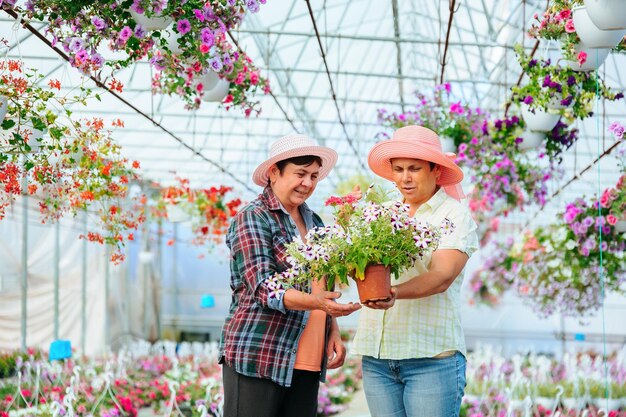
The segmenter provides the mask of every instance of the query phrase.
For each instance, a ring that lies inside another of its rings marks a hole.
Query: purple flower
[[[76,52],[84,48],[85,43],[83,39],[79,37],[71,37],[70,41],[68,46],[70,51],[75,52]]]
[[[206,18],[206,17],[202,10],[196,9],[194,9],[194,14],[197,20],[201,21],[199,22],[204,22]]]
[[[140,14],[144,14],[145,12],[145,10],[142,5],[141,5],[139,0],[134,0],[133,4],[131,5],[131,9],[137,13]]]
[[[223,64],[220,58],[219,57],[215,57],[210,60],[209,59],[209,64],[212,69],[216,72],[218,72],[223,68]]]
[[[133,34],[133,33],[132,29],[128,26],[126,26],[119,32],[118,36],[118,40],[123,44],[125,44],[128,40]]]
[[[570,95],[568,97],[560,101],[561,105],[568,106],[572,103],[573,99],[573,97],[574,96]]]
[[[137,24],[135,28],[135,36],[140,39],[141,39],[145,37],[147,33],[143,26],[139,24]]]
[[[533,101],[533,97],[529,95],[524,98],[523,103],[528,104],[526,105],[530,105]]]
[[[177,31],[182,35],[183,35],[187,33],[191,30],[191,25],[188,19],[182,19],[177,22]]]
[[[576,82],[576,77],[572,75],[570,75],[567,80],[567,85],[570,86],[575,85],[577,81]]]
[[[89,59],[89,55],[86,50],[82,49],[83,50],[78,51],[75,56],[77,60],[83,61],[83,62]]]
[[[202,42],[211,45],[215,44],[214,43],[214,35],[210,28],[206,27],[201,30],[201,38]]]
[[[535,59],[531,59],[533,60],[529,61],[528,66],[529,69],[532,68],[537,65],[537,60]]]
[[[551,78],[549,74],[545,76],[542,85],[544,87],[549,87],[551,82]]]
[[[258,0],[246,0],[246,5],[249,10],[253,13],[255,13],[259,11],[259,5],[257,1]]]
[[[104,63],[104,59],[101,54],[95,53],[91,56],[91,60],[92,64],[98,68],[102,67]]]
[[[91,22],[95,28],[99,31],[103,31],[106,27],[106,23],[105,23],[104,19],[101,18],[97,16],[93,16],[91,19]]]

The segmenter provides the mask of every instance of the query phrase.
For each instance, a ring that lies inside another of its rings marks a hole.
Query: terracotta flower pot
[[[389,298],[391,292],[390,275],[390,268],[382,265],[370,265],[366,267],[363,280],[355,279],[361,303],[372,301],[384,300]]]

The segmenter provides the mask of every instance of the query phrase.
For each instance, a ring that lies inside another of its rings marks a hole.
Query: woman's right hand
[[[322,291],[315,294],[310,294],[315,298],[318,305],[317,309],[321,310],[334,317],[346,316],[358,310],[362,307],[361,304],[350,302],[346,304],[339,303],[334,300],[341,297],[341,292],[333,291]]]

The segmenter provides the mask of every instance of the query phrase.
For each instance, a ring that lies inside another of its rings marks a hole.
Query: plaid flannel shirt
[[[232,221],[227,236],[226,242],[230,249],[230,260],[232,299],[229,312],[222,331],[219,352],[220,363],[224,363],[242,375],[270,379],[282,386],[290,386],[296,357],[298,342],[311,312],[286,310],[283,303],[283,296],[286,289],[274,276],[290,267],[284,245],[294,239],[298,232],[295,224],[270,188],[266,187],[261,195],[241,210]],[[304,204],[299,208],[304,218],[312,219],[312,226],[323,226],[322,219]],[[321,379],[324,379],[326,358],[324,357]],[[309,288],[293,287],[301,291],[310,292]],[[327,317],[327,335],[330,322]]]

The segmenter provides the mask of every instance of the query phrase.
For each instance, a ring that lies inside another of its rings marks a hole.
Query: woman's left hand
[[[328,359],[327,364],[328,369],[333,369],[338,368],[342,366],[344,362],[346,354],[346,349],[338,331],[331,331],[328,342],[327,347],[327,355]]]

